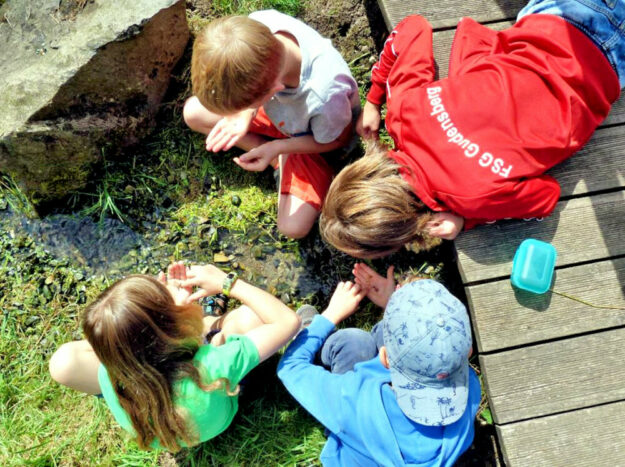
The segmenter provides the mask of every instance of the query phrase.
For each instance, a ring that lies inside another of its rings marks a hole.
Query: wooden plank
[[[493,22],[514,19],[527,2],[526,0],[500,0],[496,2],[491,0],[466,0],[431,1],[377,0],[389,30],[405,17],[411,14],[419,14],[427,18],[436,29],[454,27],[462,17],[469,16],[480,22]]]
[[[625,186],[625,125],[597,130],[586,146],[572,157],[547,172],[558,180],[562,188],[561,197],[576,195],[617,188]],[[619,111],[625,108],[624,104],[620,106]],[[625,98],[618,103],[625,104]],[[617,118],[624,118],[624,114]]]
[[[602,466],[611,467],[625,465],[625,438],[622,434],[625,430],[625,401],[548,417],[497,427],[500,442],[506,465],[510,467],[542,467]]]
[[[482,353],[604,329],[625,326],[625,258],[621,258],[557,270],[555,274],[554,290],[583,300],[591,304],[622,307],[622,310],[599,309],[550,292],[545,294],[534,294],[513,288],[509,280],[491,282],[466,288],[478,350]]]
[[[558,252],[557,266],[573,265],[580,262],[598,260],[625,254],[625,192],[620,191],[598,195],[560,201],[552,215],[542,221],[504,221],[496,224],[481,226],[457,236],[455,244],[458,255],[458,266],[464,283],[506,277],[510,275],[513,257],[517,247],[525,238],[534,238],[552,243]]]
[[[433,48],[435,59],[438,66],[438,76],[443,78],[448,76],[448,67],[451,48],[455,29],[451,30],[441,31],[434,33]],[[625,96],[621,96],[621,98],[614,104],[610,113],[601,126],[625,123]],[[514,23],[507,21],[488,25],[491,29],[501,30],[511,26]],[[589,154],[593,154],[592,146],[595,142],[591,140],[586,152]],[[618,147],[616,142],[612,145],[612,149]],[[625,138],[624,134],[620,139]],[[622,151],[623,146],[619,145]],[[580,167],[587,167],[585,164]],[[621,129],[616,131],[625,131]]]
[[[480,363],[495,422],[501,424],[562,412],[625,399],[625,350],[622,345],[625,340],[625,328],[613,330],[487,355],[480,355]]]

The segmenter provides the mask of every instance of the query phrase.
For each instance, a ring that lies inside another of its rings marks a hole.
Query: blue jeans
[[[603,52],[618,75],[621,88],[625,87],[625,1],[621,0],[532,0],[518,13],[517,20],[529,14],[552,14],[563,18],[585,33]]]
[[[342,374],[352,370],[355,364],[360,362],[369,360],[376,356],[380,347],[383,346],[382,328],[381,323],[377,323],[370,333],[356,328],[348,328],[339,330],[330,335],[326,340],[320,351],[320,355],[321,363],[333,373]]]

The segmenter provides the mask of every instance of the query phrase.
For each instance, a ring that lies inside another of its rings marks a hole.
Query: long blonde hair
[[[156,437],[162,446],[172,451],[180,450],[179,439],[190,445],[197,443],[197,435],[193,427],[189,427],[184,414],[180,413],[174,405],[172,394],[172,383],[180,378],[189,377],[202,389],[208,391],[224,388],[229,395],[237,393],[230,391],[228,379],[222,378],[209,384],[202,383],[198,369],[191,362],[202,342],[203,324],[201,308],[195,304],[180,306],[176,305],[170,293],[164,285],[150,276],[134,275],[121,280],[110,287],[88,306],[83,316],[82,324],[86,337],[100,361],[104,364],[122,407],[129,415],[136,433],[139,446],[145,450]]]
[[[333,181],[326,196],[320,219],[320,230],[323,238],[336,248],[350,255],[360,258],[377,258],[392,254],[408,243],[417,243],[421,249],[428,249],[440,243],[440,239],[429,236],[425,231],[425,225],[431,218],[431,214],[423,204],[415,196],[410,185],[399,173],[401,166],[388,156],[388,149],[376,142],[369,141],[363,157],[343,169]]]
[[[196,39],[193,48],[191,68],[191,75],[193,92],[203,106],[216,114],[224,115],[245,109],[268,93],[276,80],[281,69],[284,58],[284,47],[267,26],[245,16],[230,16],[214,20],[202,30]]]

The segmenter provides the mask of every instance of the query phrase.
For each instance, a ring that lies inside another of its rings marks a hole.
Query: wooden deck
[[[460,236],[456,241],[459,268],[467,296],[486,389],[505,461],[508,466],[606,466],[625,465],[625,311],[593,307],[558,294],[567,294],[593,304],[625,308],[625,97],[613,107],[608,118],[583,150],[550,172],[562,185],[562,196],[553,215],[541,222],[509,221],[477,228]],[[443,2],[436,0],[378,0],[389,29],[407,15],[417,13],[426,17],[435,28],[434,45],[440,77],[446,76],[450,48],[455,26],[461,17],[469,16],[498,30],[513,24],[517,12],[525,4],[525,0],[450,0]],[[559,252],[552,292],[538,296],[513,289],[509,280],[514,251],[525,238],[541,239],[554,245]]]

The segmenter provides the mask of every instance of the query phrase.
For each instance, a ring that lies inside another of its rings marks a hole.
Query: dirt
[[[350,66],[362,90],[368,88],[362,85],[368,82],[371,65],[376,61],[388,32],[376,0],[303,0],[302,7],[297,16],[324,36],[331,39],[334,45],[341,53]],[[503,466],[494,427],[481,421],[476,421],[476,432],[474,444],[459,460],[456,465],[465,467],[472,466]],[[212,0],[191,0],[187,3],[198,13],[210,14],[212,7]],[[457,295],[463,297],[464,293],[459,278],[448,277],[442,281]],[[445,265],[450,269],[456,267],[453,259]],[[448,272],[442,276],[458,276],[456,271]],[[447,258],[454,257],[452,252],[450,255],[444,254]]]

